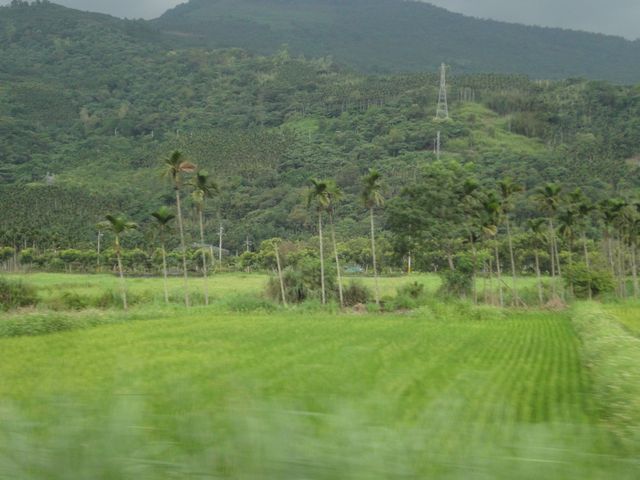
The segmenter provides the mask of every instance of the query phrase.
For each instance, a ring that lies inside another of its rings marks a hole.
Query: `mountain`
[[[373,166],[383,173],[389,198],[411,183],[424,165],[435,161],[434,140],[439,130],[442,138],[442,159],[468,165],[484,185],[493,185],[497,177],[512,176],[532,189],[542,181],[560,181],[569,189],[580,185],[594,199],[630,192],[638,186],[640,158],[640,88],[587,80],[533,81],[523,75],[463,75],[454,69],[449,79],[450,122],[434,121],[439,81],[436,72],[377,75],[360,73],[326,58],[304,59],[282,51],[265,57],[239,48],[217,49],[185,45],[147,22],[119,20],[108,16],[80,12],[48,3],[0,7],[0,204],[6,213],[0,216],[0,245],[34,245],[40,248],[88,247],[96,240],[95,224],[107,213],[123,212],[146,228],[150,212],[173,202],[174,194],[160,174],[164,159],[176,148],[218,180],[222,193],[206,207],[206,231],[211,234],[224,224],[226,245],[233,251],[243,249],[248,235],[255,244],[270,237],[307,238],[312,232],[303,199],[309,177],[333,177],[346,193],[337,213],[338,234],[350,238],[368,233],[368,223],[359,200],[359,178]],[[187,237],[197,242],[198,229],[186,194]],[[151,239],[138,232],[129,236],[129,244],[149,249]],[[529,213],[521,209],[516,212],[520,219]]]
[[[398,0],[192,0],[167,12],[152,23],[181,42],[212,47],[238,47],[262,54],[272,54],[286,44],[293,54],[303,54],[308,57],[330,56],[338,62],[355,67],[361,71],[379,73],[433,71],[444,61],[459,73],[518,73],[541,79],[557,79],[573,77],[608,80],[619,83],[634,83],[640,81],[640,41],[633,42],[617,37],[558,29],[526,26],[472,18],[421,2]]]

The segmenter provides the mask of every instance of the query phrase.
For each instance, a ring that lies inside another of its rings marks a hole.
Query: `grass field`
[[[123,323],[43,336],[0,339],[0,479],[144,479],[169,478],[312,479],[428,478],[459,479],[636,479],[640,470],[639,449],[633,430],[640,424],[637,338],[624,338],[624,349],[612,351],[598,339],[622,336],[615,315],[600,322],[603,311],[598,305],[584,304],[564,312],[512,311],[433,301],[423,308],[402,314],[340,314],[310,310],[239,313],[207,308],[157,310],[147,305],[148,321],[130,322],[122,311]],[[35,275],[27,280],[53,292],[66,288],[98,288],[112,279],[96,278],[93,287],[82,277]],[[230,276],[215,288],[221,296],[260,290],[264,277]],[[131,290],[154,288],[153,280],[132,280]],[[407,279],[384,279],[386,290]],[[617,354],[631,365],[609,362]],[[431,288],[438,288],[432,277],[425,277]]]

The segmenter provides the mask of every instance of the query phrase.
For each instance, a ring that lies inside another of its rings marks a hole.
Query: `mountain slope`
[[[338,212],[337,230],[348,236],[368,234],[368,224],[359,202],[358,178],[373,166],[383,172],[390,198],[412,181],[422,166],[435,161],[434,140],[440,130],[444,158],[475,166],[478,178],[490,186],[496,178],[511,176],[531,188],[544,181],[561,181],[569,188],[580,185],[596,199],[637,187],[640,152],[640,89],[587,81],[533,82],[524,76],[484,75],[463,76],[457,71],[449,78],[451,122],[434,122],[439,80],[436,74],[364,75],[337,66],[328,59],[306,60],[281,53],[267,58],[236,49],[178,48],[144,22],[131,22],[45,4],[0,8],[0,203],[9,214],[0,216],[0,245],[35,245],[48,248],[75,247],[95,243],[95,225],[106,213],[123,212],[144,226],[152,210],[174,201],[173,191],[159,176],[163,159],[176,148],[215,177],[223,189],[221,195],[206,208],[206,232],[217,232],[222,222],[230,250],[244,249],[247,236],[256,244],[271,237],[303,238],[309,235],[308,215],[302,199],[309,177],[333,177],[346,193]],[[191,212],[185,212],[187,237],[197,241],[200,232]],[[129,236],[131,245],[150,246],[140,232]],[[186,195],[185,209],[193,206]]]
[[[367,72],[433,71],[444,60],[460,73],[490,72],[527,74],[535,78],[553,79],[572,77],[582,77],[628,83],[640,82],[640,41],[632,42],[616,37],[557,29],[534,27],[477,19],[453,13],[426,3],[400,0],[193,0],[165,13],[153,23],[182,41],[216,47],[240,47],[262,54],[273,53],[285,43],[293,53],[314,57],[330,55],[336,60]]]

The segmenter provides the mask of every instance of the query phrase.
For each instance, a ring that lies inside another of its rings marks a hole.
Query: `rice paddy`
[[[313,309],[235,312],[217,305],[186,310],[176,307],[138,306],[139,312],[111,312],[122,319],[120,323],[36,337],[0,338],[0,479],[124,479],[171,478],[314,479],[440,478],[449,479],[633,479],[638,477],[640,447],[634,438],[640,415],[633,402],[640,385],[637,363],[610,363],[613,353],[597,340],[611,334],[613,339],[624,326],[597,304],[580,304],[565,311],[515,311],[434,300],[418,310],[396,314],[357,314]],[[110,287],[111,279],[37,275],[28,279],[53,296],[62,289],[84,289],[85,294]],[[229,275],[211,288],[217,298],[256,293],[266,278],[252,275]],[[158,280],[140,279],[130,282],[132,292],[156,291]],[[625,358],[636,358],[640,351],[633,339],[625,339]],[[408,279],[384,279],[387,292]],[[421,277],[430,291],[438,288],[434,277]],[[80,319],[97,313],[88,311],[75,313]],[[147,322],[127,321],[144,315]],[[172,288],[179,289],[179,280],[172,280]]]

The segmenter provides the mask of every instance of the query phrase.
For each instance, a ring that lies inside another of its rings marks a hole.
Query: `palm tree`
[[[577,218],[577,213],[571,206],[559,214],[559,232],[567,241],[569,252],[568,258],[569,262],[569,270],[572,271],[573,267],[573,243],[575,239],[575,235],[578,221]],[[574,287],[571,273],[569,276],[569,284],[570,294],[574,294]]]
[[[527,221],[527,227],[532,235],[532,241],[535,260],[535,265],[539,300],[540,306],[544,304],[543,286],[540,265],[538,245],[544,241],[544,236],[543,227],[546,222],[544,218],[537,218],[535,219],[531,219]]]
[[[192,196],[198,212],[199,219],[200,237],[204,283],[203,285],[205,298],[205,304],[209,306],[209,300],[206,252],[204,233],[204,210],[205,200],[214,196],[218,191],[218,187],[216,183],[209,180],[207,171],[198,171],[193,181],[189,183],[193,189]]]
[[[370,218],[371,238],[372,259],[374,276],[376,305],[380,307],[380,293],[378,281],[377,264],[375,242],[374,208],[384,206],[384,198],[382,194],[381,175],[376,169],[370,169],[368,174],[363,179],[363,188],[361,196],[365,208],[369,209]]]
[[[114,235],[114,244],[121,285],[121,294],[123,303],[123,307],[126,311],[128,308],[126,288],[122,263],[121,246],[120,238],[126,231],[137,228],[137,224],[130,222],[124,217],[120,215],[116,216],[110,215],[106,215],[106,221],[100,223],[99,227],[104,230],[110,230]]]
[[[477,226],[476,224],[477,216],[479,183],[474,179],[467,179],[463,185],[461,195],[462,210],[467,218],[467,226],[470,244],[472,251],[472,288],[474,304],[478,304],[477,279],[477,261],[476,234],[474,231]]]
[[[562,186],[554,183],[548,183],[538,189],[536,193],[537,200],[543,212],[547,214],[548,227],[549,231],[549,241],[551,257],[552,288],[554,295],[557,293],[556,276],[556,265],[558,270],[558,274],[561,275],[561,269],[554,224],[553,220],[559,207],[561,199]]]
[[[512,207],[511,202],[513,195],[522,191],[523,187],[509,178],[504,178],[499,184],[502,201],[501,207],[504,217],[507,230],[508,244],[509,248],[512,274],[512,280],[513,284],[512,288],[514,297],[514,304],[519,304],[519,299],[517,291],[517,279],[515,258],[510,224],[509,213]]]
[[[280,257],[279,246],[282,240],[278,238],[275,238],[271,240],[272,247],[273,246],[276,259],[276,264],[277,268],[280,287],[281,297],[284,306],[287,307],[286,292],[284,282],[283,272],[281,259]]]
[[[322,181],[315,179],[310,179],[310,188],[307,197],[307,206],[315,205],[318,218],[319,247],[321,274],[321,287],[322,303],[326,305],[325,269],[324,264],[324,253],[322,221],[323,213],[330,205],[329,185],[326,181]]]
[[[338,250],[337,246],[334,221],[335,207],[342,197],[342,192],[338,186],[332,181],[327,181],[327,193],[329,202],[327,206],[327,210],[329,217],[332,241],[336,266],[338,287],[340,304],[343,309],[344,306],[344,298],[342,280]]]
[[[174,151],[169,158],[165,160],[165,170],[164,175],[170,178],[174,188],[176,197],[176,206],[180,237],[181,248],[183,268],[185,304],[188,308],[190,305],[188,286],[188,279],[186,255],[186,246],[185,242],[183,220],[181,210],[181,200],[180,191],[183,181],[182,177],[186,173],[192,173],[196,170],[196,166],[184,159],[182,153],[178,151]]]
[[[604,237],[607,248],[607,255],[611,273],[613,277],[618,279],[618,294],[622,297],[625,295],[624,274],[620,261],[616,270],[616,263],[613,244],[617,234],[619,235],[619,226],[622,212],[626,205],[626,202],[620,199],[608,199],[600,203],[599,207],[604,221]],[[620,246],[618,249],[618,260],[622,259],[621,258]]]
[[[622,209],[620,222],[623,236],[629,248],[631,268],[633,283],[634,298],[637,298],[640,292],[640,286],[638,282],[637,252],[638,238],[640,230],[640,204],[634,203],[630,203]],[[626,282],[623,279],[623,286]]]
[[[482,201],[483,213],[482,229],[486,237],[494,239],[494,249],[495,256],[497,277],[499,288],[499,295],[500,307],[504,306],[504,298],[502,282],[502,276],[498,243],[495,239],[497,235],[502,215],[501,202],[495,192],[490,191]],[[492,268],[490,263],[490,279],[492,274],[491,272]]]
[[[166,243],[166,235],[170,229],[169,225],[176,217],[167,206],[163,206],[151,214],[156,220],[156,225],[161,241],[161,248],[163,267],[163,282],[165,303],[169,304],[169,298],[167,276]]]
[[[583,254],[587,275],[587,280],[588,298],[592,300],[591,268],[591,264],[588,246],[587,232],[590,216],[595,207],[584,194],[581,189],[578,188],[570,194],[570,201],[574,209],[577,216],[577,227],[580,232],[581,241],[583,246]]]

